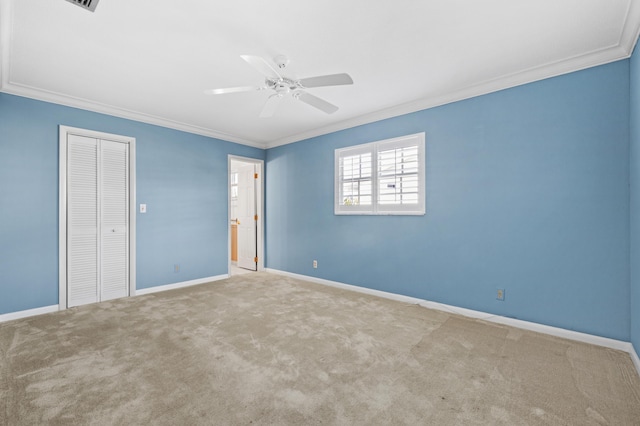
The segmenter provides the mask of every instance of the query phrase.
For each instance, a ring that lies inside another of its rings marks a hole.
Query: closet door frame
[[[59,310],[67,309],[67,177],[67,155],[68,135],[75,135],[129,144],[129,281],[129,296],[134,296],[136,289],[136,180],[135,166],[136,162],[135,138],[60,125],[59,130],[59,250]]]

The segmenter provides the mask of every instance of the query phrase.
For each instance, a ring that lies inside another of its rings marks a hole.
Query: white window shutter
[[[335,183],[334,208],[335,214],[412,215],[425,215],[425,133],[411,135],[370,143],[335,150]]]
[[[424,214],[425,209],[424,148],[424,134],[417,134],[385,141],[379,142],[377,146],[378,172],[377,198],[378,202],[377,211],[381,214]]]
[[[374,152],[372,146],[368,145],[363,145],[335,151],[335,167],[336,171],[335,186],[335,214],[362,214],[371,210],[374,203],[374,195],[373,178],[375,174]]]

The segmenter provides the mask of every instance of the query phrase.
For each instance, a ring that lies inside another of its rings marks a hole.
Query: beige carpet
[[[429,309],[257,272],[205,285],[76,308],[66,311],[0,324],[0,425],[72,424],[173,425],[288,425],[376,425],[640,425],[640,380],[627,353],[465,318]]]

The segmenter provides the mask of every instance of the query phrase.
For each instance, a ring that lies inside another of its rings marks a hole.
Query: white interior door
[[[129,164],[129,148],[128,144],[104,140],[100,140],[101,150],[101,219],[101,281],[100,285],[101,293],[101,301],[128,296],[129,260],[129,178],[128,174]]]
[[[242,268],[253,270],[257,270],[257,244],[256,191],[255,164],[242,164],[238,169],[238,192],[237,215],[237,233],[238,255],[238,266]]]
[[[127,296],[129,292],[129,181],[129,144],[78,135],[69,134],[67,141],[67,175],[66,179],[67,207],[66,283],[67,305],[69,307]]]
[[[99,268],[98,221],[98,139],[74,135],[69,135],[67,149],[67,275],[67,295],[69,307],[95,302],[99,300],[98,292]]]

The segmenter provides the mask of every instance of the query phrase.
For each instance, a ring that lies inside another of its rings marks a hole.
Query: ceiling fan
[[[267,100],[260,114],[261,119],[273,116],[279,104],[285,95],[291,95],[294,99],[299,100],[328,114],[336,112],[338,107],[320,98],[305,91],[304,89],[327,86],[348,85],[353,84],[352,78],[345,73],[318,76],[300,79],[294,79],[284,76],[263,57],[251,55],[241,55],[242,59],[252,66],[265,77],[265,85],[260,87],[252,86],[246,86],[206,90],[204,93],[213,95],[252,91],[271,90],[275,92]],[[274,58],[275,65],[282,70],[288,65],[289,59],[282,54]]]

